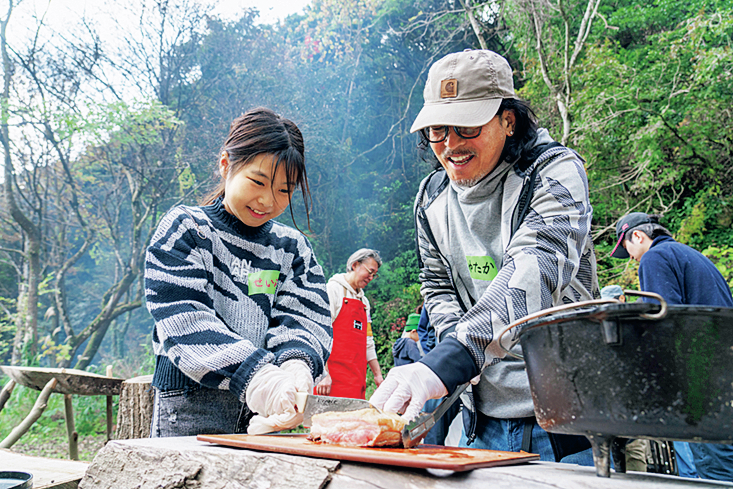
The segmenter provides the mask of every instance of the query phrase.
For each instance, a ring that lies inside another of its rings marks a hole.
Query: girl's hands
[[[296,359],[284,361],[281,367],[282,370],[291,374],[294,376],[297,392],[304,392],[310,394],[313,388],[313,379],[310,368],[304,361]]]
[[[268,364],[260,369],[251,380],[246,392],[246,402],[249,408],[258,415],[252,418],[247,430],[248,434],[260,434],[292,428],[297,426],[303,421],[303,414],[297,412],[295,406],[295,395],[297,391],[296,376],[274,365]]]
[[[269,364],[261,368],[254,376],[247,389],[246,396],[246,403],[252,411],[258,414],[252,418],[247,430],[248,434],[260,434],[294,428],[301,424],[303,419],[303,414],[297,412],[295,405],[295,392],[311,393],[313,386],[313,380],[310,369],[302,360],[288,360],[280,367]]]

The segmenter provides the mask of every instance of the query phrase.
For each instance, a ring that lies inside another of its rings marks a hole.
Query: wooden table
[[[144,439],[112,441],[102,449],[89,467],[79,486],[83,489],[162,487],[236,488],[269,487],[284,489],[364,489],[382,488],[409,489],[415,488],[448,489],[707,489],[727,487],[733,488],[731,483],[685,479],[673,476],[633,472],[622,474],[612,473],[611,478],[598,478],[593,467],[581,467],[576,465],[545,462],[530,462],[525,464],[478,469],[466,472],[457,472],[406,468],[330,460],[225,447],[197,441],[195,437],[177,437],[164,439]]]
[[[26,472],[33,474],[33,489],[75,489],[87,470],[89,463],[23,455],[8,450],[0,449],[0,469]]]
[[[119,395],[124,379],[112,377],[108,366],[108,377],[80,370],[74,369],[7,366],[0,366],[1,370],[15,382],[20,385],[40,391],[52,380],[57,380],[51,392],[63,394],[70,455],[71,460],[78,460],[78,435],[75,430],[72,403],[72,395],[103,395],[107,397],[106,415],[107,427],[107,440],[111,440],[113,421],[113,395]]]

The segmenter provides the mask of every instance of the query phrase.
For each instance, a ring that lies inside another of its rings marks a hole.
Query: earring
[[[513,136],[514,132],[514,130],[512,130],[509,132],[509,136]]]

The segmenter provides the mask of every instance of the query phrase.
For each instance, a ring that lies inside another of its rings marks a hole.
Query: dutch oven
[[[515,322],[501,336],[513,329],[514,340],[519,339],[526,365],[538,423],[546,432],[585,435],[591,443],[597,476],[610,477],[610,453],[613,441],[638,438],[733,444],[733,308],[698,306],[668,306],[659,295],[625,290],[626,295],[652,296],[659,304],[643,302],[623,303],[612,299],[589,301],[565,305],[543,311]],[[624,471],[625,463],[620,460],[621,450],[614,450],[616,471]]]

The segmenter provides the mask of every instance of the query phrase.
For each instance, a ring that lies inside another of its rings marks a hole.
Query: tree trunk
[[[118,406],[117,429],[115,435],[116,439],[146,438],[150,436],[150,431],[154,402],[154,392],[151,384],[153,375],[147,375],[126,380],[122,385]]]
[[[11,395],[16,384],[14,380],[10,379],[0,392],[0,413],[10,396]]]
[[[8,121],[10,117],[9,108],[10,90],[13,67],[8,51],[6,34],[13,8],[13,2],[9,2],[6,18],[0,21],[0,50],[2,57],[3,73],[3,89],[0,101],[0,135],[4,153],[4,183],[5,203],[13,220],[21,227],[27,238],[26,250],[28,265],[28,276],[24,277],[27,288],[25,297],[25,307],[19,307],[17,312],[21,319],[18,324],[25,331],[17,333],[27,335],[31,342],[31,354],[35,356],[37,345],[37,324],[38,290],[41,270],[40,263],[41,235],[40,228],[29,219],[18,206],[15,199],[14,186],[15,180],[11,155],[10,135]],[[12,359],[13,363],[19,363],[22,345],[14,344]]]
[[[481,49],[485,50],[488,49],[487,44],[481,32],[481,28],[473,12],[472,7],[468,6],[465,0],[461,0],[461,4],[465,11],[469,20],[473,30],[479,42]]]

